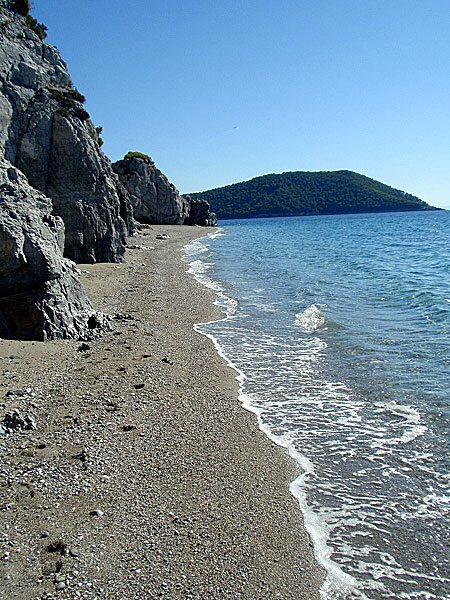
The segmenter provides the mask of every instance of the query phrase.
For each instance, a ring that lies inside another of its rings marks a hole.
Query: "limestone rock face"
[[[113,163],[113,169],[128,192],[133,209],[134,218],[141,223],[158,224],[183,224],[188,212],[186,203],[180,195],[174,185],[170,183],[166,176],[144,159],[137,157],[131,157]]]
[[[123,258],[127,235],[132,233],[132,212],[128,196],[113,171],[109,160],[101,153],[95,140],[95,130],[90,120],[82,121],[78,119],[68,118],[56,113],[53,118],[51,145],[46,192],[53,202],[54,214],[61,216],[66,226],[65,255],[77,262],[120,262]]]
[[[106,324],[102,316],[96,313],[85,295],[83,288],[75,276],[73,263],[63,257],[62,250],[64,239],[64,224],[61,218],[51,214],[52,206],[51,200],[30,186],[22,173],[5,160],[0,161],[0,337],[8,337],[39,340],[76,337],[95,337]]]
[[[186,216],[185,224],[190,225],[213,226],[217,226],[218,223],[216,214],[210,211],[210,204],[205,200],[195,199],[188,195],[183,196],[186,203],[189,208],[187,218]]]
[[[126,237],[133,229],[132,212],[128,197],[113,171],[109,160],[102,152],[98,144],[98,135],[82,103],[83,97],[72,87],[66,65],[62,60],[57,49],[40,41],[36,34],[25,26],[23,18],[11,11],[0,8],[0,33],[2,41],[0,48],[0,155],[25,173],[31,185],[53,200],[53,213],[63,218],[66,232],[65,255],[78,262],[91,262],[102,261],[117,262],[123,259]]]
[[[193,200],[189,195],[181,196],[175,186],[150,162],[142,158],[134,156],[113,163],[113,169],[128,192],[132,206],[135,219],[141,223],[158,224],[179,224],[211,226],[217,226],[217,219],[215,214],[210,212],[208,201]]]

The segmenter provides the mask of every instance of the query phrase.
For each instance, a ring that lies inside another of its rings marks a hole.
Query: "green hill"
[[[393,188],[362,175],[349,171],[315,172],[303,172],[299,171],[265,175],[243,182],[190,195],[194,198],[207,200],[219,219],[331,214],[396,211],[429,210],[435,209],[415,196]]]

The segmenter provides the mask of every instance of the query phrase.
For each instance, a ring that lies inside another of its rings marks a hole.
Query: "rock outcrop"
[[[154,224],[184,224],[188,211],[187,205],[175,187],[160,170],[154,167],[153,163],[148,159],[137,157],[127,157],[112,164],[113,169],[128,192],[133,209],[133,217],[141,223]]]
[[[75,337],[88,338],[97,336],[105,326],[104,318],[95,312],[74,272],[74,264],[63,257],[62,251],[64,240],[64,224],[61,218],[51,214],[52,208],[51,200],[30,186],[22,173],[5,160],[0,161],[0,336],[32,340],[39,340]]]
[[[160,170],[156,168],[148,156],[127,156],[123,159],[113,163],[113,168],[129,195],[135,219],[141,223],[154,224],[179,224],[211,226],[217,226],[217,219],[215,214],[211,213],[208,202],[194,199],[187,195],[182,197],[176,188]]]
[[[92,262],[101,261],[118,262],[123,259],[126,237],[132,230],[132,212],[128,197],[113,171],[109,160],[102,152],[98,144],[98,135],[83,105],[84,98],[72,86],[66,65],[62,60],[57,49],[42,42],[35,33],[24,25],[23,18],[10,10],[0,9],[0,30],[2,41],[0,48],[0,155],[17,167],[27,176],[29,184],[53,200],[53,214],[61,216],[65,225],[65,255],[76,262]]]
[[[218,223],[216,214],[210,211],[210,204],[205,200],[193,198],[189,195],[182,196],[183,197],[188,207],[188,213],[185,222],[186,225],[217,226]]]

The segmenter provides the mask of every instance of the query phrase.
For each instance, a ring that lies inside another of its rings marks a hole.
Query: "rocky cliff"
[[[216,214],[210,210],[210,205],[208,201],[201,199],[192,198],[190,195],[183,196],[188,206],[188,213],[185,222],[186,225],[217,226],[218,223]]]
[[[189,197],[184,197],[152,163],[138,159],[119,161],[114,167],[100,149],[98,133],[83,105],[84,97],[73,87],[67,69],[56,48],[46,44],[26,25],[24,18],[11,10],[0,7],[0,336],[39,340],[71,337],[90,338],[100,334],[107,321],[93,309],[76,277],[73,262],[119,262],[123,260],[127,236],[134,231],[133,207],[136,219],[146,223],[181,224],[216,224],[215,215],[211,215],[207,203],[192,202]]]
[[[175,187],[160,170],[156,169],[151,160],[133,155],[113,163],[113,169],[128,192],[133,209],[134,218],[142,223],[175,224],[183,224],[187,216],[188,206]]]
[[[97,133],[82,103],[84,99],[72,86],[66,65],[55,48],[42,42],[34,32],[24,26],[23,18],[6,9],[0,9],[0,30],[2,41],[0,48],[0,155],[17,167],[27,176],[29,184],[53,200],[53,213],[63,219],[65,226],[65,255],[78,262],[119,261],[123,258],[127,234],[132,231],[132,213],[128,198],[112,169],[110,161],[100,150]]]
[[[93,337],[103,329],[106,321],[95,312],[74,272],[75,265],[61,254],[64,241],[64,224],[61,218],[52,216],[52,201],[29,185],[23,173],[4,160],[0,161],[0,336],[36,340],[73,337]]]
[[[24,19],[10,10],[0,8],[0,242],[0,336],[39,340],[74,337],[85,338],[96,337],[107,325],[107,321],[94,310],[77,278],[73,263],[64,256],[77,261],[121,261],[125,251],[126,236],[132,229],[132,213],[127,194],[112,170],[111,163],[102,153],[97,142],[97,133],[82,104],[83,98],[72,86],[66,66],[56,49],[42,42],[35,33],[25,26]]]
[[[209,203],[205,201],[195,200],[188,196],[182,196],[176,188],[161,171],[157,169],[150,158],[138,153],[130,153],[124,159],[113,163],[113,168],[129,194],[134,216],[140,223],[203,225],[217,226],[216,214],[210,212]]]

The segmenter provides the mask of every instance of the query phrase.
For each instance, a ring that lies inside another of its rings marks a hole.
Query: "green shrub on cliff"
[[[66,94],[72,99],[83,104],[86,102],[86,98],[75,88],[70,88],[72,89],[67,90]]]
[[[47,28],[44,24],[40,23],[29,14],[30,6],[29,0],[7,0],[7,2],[1,4],[4,4],[9,8],[25,18],[25,25],[30,29],[36,33],[41,41],[45,39],[46,35]]]
[[[104,143],[103,139],[101,138],[101,134],[103,130],[103,128],[104,127],[100,126],[95,127],[95,128],[97,135],[97,142],[99,147],[101,147]]]
[[[143,160],[153,168],[155,168],[155,166],[154,162],[151,158],[151,157],[147,155],[137,151],[133,152],[129,151],[124,157],[124,159],[130,158],[139,158]]]
[[[84,121],[90,118],[89,114],[82,106],[78,105],[85,102],[85,98],[78,90],[71,88],[64,89],[50,88],[49,90],[54,99],[58,101],[59,105],[57,112],[66,118],[72,116]]]
[[[38,23],[30,14],[27,14],[25,18],[25,23],[27,27],[28,27],[36,33],[41,41],[47,36],[46,31],[47,31],[47,27],[43,24],[42,23]]]
[[[10,3],[10,8],[19,14],[23,16],[27,16],[29,12],[30,8],[30,5],[29,0],[12,0]]]
[[[84,121],[88,120],[90,117],[89,113],[82,107],[75,107],[74,111],[73,112],[73,116],[74,116],[79,119],[79,120]]]
[[[50,91],[53,97],[60,102],[61,105],[68,109],[74,108],[76,106],[76,102],[83,104],[87,99],[75,88],[69,88],[63,89],[55,88],[51,88]]]

